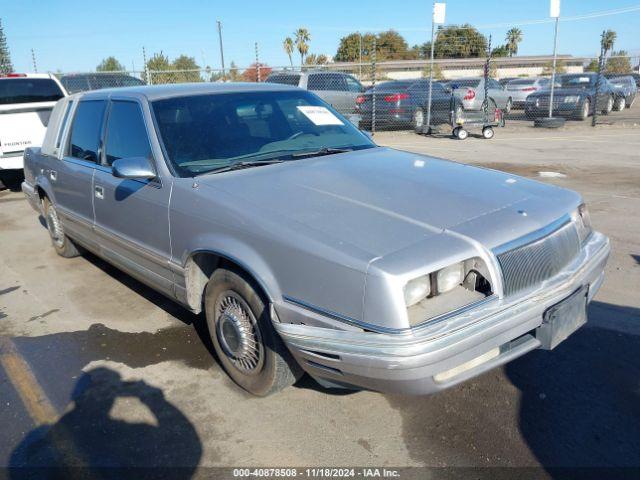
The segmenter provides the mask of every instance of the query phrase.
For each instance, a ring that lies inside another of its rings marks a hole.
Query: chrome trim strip
[[[566,224],[571,222],[571,217],[569,214],[565,214],[557,220],[548,225],[523,236],[510,241],[504,244],[498,246],[491,250],[497,256],[510,250],[527,245],[547,236],[565,226]]]

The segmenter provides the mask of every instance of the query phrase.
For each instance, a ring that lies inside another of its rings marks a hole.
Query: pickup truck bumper
[[[594,231],[576,260],[541,288],[522,297],[487,300],[471,310],[433,326],[401,334],[387,334],[313,326],[313,319],[305,324],[281,323],[275,319],[274,326],[302,368],[322,384],[329,387],[360,388],[406,394],[429,394],[445,389],[543,346],[545,334],[541,328],[545,312],[580,289],[588,288],[587,301],[591,301],[603,281],[604,269],[610,250],[609,239]],[[289,309],[298,309],[297,315],[306,315],[302,308],[283,303],[273,305],[279,317],[293,318]]]
[[[11,153],[6,153],[0,156],[0,170],[19,170],[23,169],[23,152],[13,152]]]

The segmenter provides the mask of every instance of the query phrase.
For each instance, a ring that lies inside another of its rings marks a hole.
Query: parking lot
[[[0,191],[0,399],[0,465],[16,464],[26,457],[51,466],[71,457],[77,465],[107,464],[184,467],[183,474],[208,466],[404,466],[543,467],[553,477],[552,467],[640,466],[640,223],[636,217],[640,202],[640,129],[634,124],[639,103],[632,110],[605,117],[596,129],[572,121],[571,129],[534,130],[528,122],[514,122],[511,128],[498,130],[492,141],[471,137],[463,142],[442,135],[430,139],[407,132],[380,132],[373,137],[379,144],[518,174],[580,191],[589,205],[594,226],[611,238],[613,248],[605,283],[590,308],[590,323],[552,352],[538,351],[431,398],[326,390],[307,378],[281,393],[267,398],[252,398],[235,386],[212,357],[201,317],[195,316],[92,255],[65,260],[54,253],[44,226],[19,192]]]

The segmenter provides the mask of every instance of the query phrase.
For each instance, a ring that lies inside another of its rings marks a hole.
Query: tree
[[[310,34],[306,28],[300,28],[294,32],[295,38],[295,44],[297,49],[300,54],[300,62],[301,66],[303,65],[305,56],[308,52],[309,48],[309,43],[311,39]]]
[[[513,27],[509,30],[506,35],[505,41],[507,42],[506,45],[510,57],[517,55],[518,49],[518,44],[522,41],[523,37],[522,31],[518,28]]]
[[[0,74],[10,74],[13,70],[13,66],[11,60],[10,54],[7,43],[2,24],[0,18]]]
[[[103,59],[101,63],[96,67],[96,71],[103,72],[124,71],[125,68],[114,56],[110,56],[104,59]]]
[[[198,82],[202,81],[200,74],[200,68],[194,58],[183,54],[178,57],[172,62],[171,69],[178,71],[173,74],[174,81],[170,83]]]
[[[556,62],[556,74],[566,74],[566,61],[559,59]],[[553,62],[549,60],[544,66],[542,72],[542,76],[551,76],[553,71]]]
[[[604,56],[613,49],[613,46],[616,40],[617,36],[616,32],[612,30],[606,30],[601,40],[601,45],[603,50]]]
[[[229,79],[233,82],[238,81],[240,77],[240,75],[238,71],[238,68],[234,61],[231,61],[229,70],[228,75]]]
[[[493,57],[505,57],[509,56],[509,49],[508,45],[499,45],[492,50],[491,55]]]
[[[361,57],[363,61],[368,61],[372,52],[375,35],[371,33],[367,33],[363,34],[356,32],[341,38],[337,52],[334,58],[335,61],[340,62],[359,62]],[[360,52],[360,47],[362,47],[362,52]]]
[[[475,28],[468,24],[465,24],[460,26],[454,25],[439,28],[434,47],[435,52],[434,54],[435,58],[474,58],[486,56],[487,46],[487,39]]]
[[[377,54],[378,60],[385,60],[406,59],[409,55],[408,45],[404,37],[394,30],[388,30],[378,34],[376,40]]]
[[[442,71],[440,67],[437,63],[434,63],[433,74],[433,79],[436,80],[440,80],[444,79],[444,76]],[[427,65],[423,70],[421,75],[425,78],[429,78],[431,69],[430,65]]]
[[[326,55],[322,54],[317,55],[312,53],[307,56],[305,60],[305,65],[326,65],[328,62],[328,58]]]
[[[587,72],[597,72],[599,68],[599,63],[598,59],[592,59],[590,62],[584,69]]]
[[[287,37],[284,41],[283,43],[283,47],[285,51],[289,58],[291,66],[293,69],[292,55],[295,47],[294,42],[291,37]]]
[[[149,73],[149,83],[153,84],[170,83],[171,77],[168,73],[162,73],[172,68],[168,57],[161,52],[159,53],[155,53],[147,62],[146,69]],[[143,80],[147,81],[145,73]]]
[[[265,64],[261,63],[253,63],[242,73],[241,78],[243,81],[250,82],[258,82],[258,68],[260,68],[260,81],[264,82],[265,80],[271,72],[272,68]]]
[[[604,69],[606,73],[627,74],[631,72],[632,68],[630,60],[627,51],[621,50],[616,52],[612,52],[611,58],[607,59],[606,64]]]

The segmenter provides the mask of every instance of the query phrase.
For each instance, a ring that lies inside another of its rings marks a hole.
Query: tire
[[[272,326],[270,316],[268,302],[263,298],[253,280],[246,275],[233,269],[219,268],[214,272],[207,285],[205,296],[205,304],[206,318],[210,336],[222,367],[234,382],[250,393],[257,396],[266,396],[281,390],[295,383],[303,373]]]
[[[578,116],[578,120],[584,121],[589,117],[591,109],[590,105],[590,101],[589,99],[585,99],[581,110]]]
[[[495,133],[493,128],[491,127],[484,127],[482,130],[482,134],[484,139],[491,139],[493,138]]]
[[[624,97],[619,97],[615,103],[615,107],[614,109],[619,112],[624,110],[626,107],[626,98]]]
[[[454,129],[454,136],[459,140],[464,140],[469,137],[468,136],[468,131],[461,127],[457,127],[459,128]]]
[[[80,250],[64,232],[63,226],[59,219],[55,206],[51,203],[49,199],[45,197],[43,201],[43,211],[47,228],[54,248],[57,254],[65,258],[72,258],[80,255]]]
[[[560,117],[554,117],[550,118],[546,117],[542,117],[534,120],[534,127],[539,128],[560,128],[564,126],[566,122],[564,118]]]
[[[510,114],[512,110],[513,106],[513,103],[511,98],[509,98],[505,106],[505,111],[504,109],[505,114]]]
[[[635,95],[630,102],[626,102],[626,108],[628,109],[632,107],[635,102]]]
[[[601,112],[602,115],[609,115],[612,111],[614,107],[614,98],[611,96],[609,96],[605,107]]]

